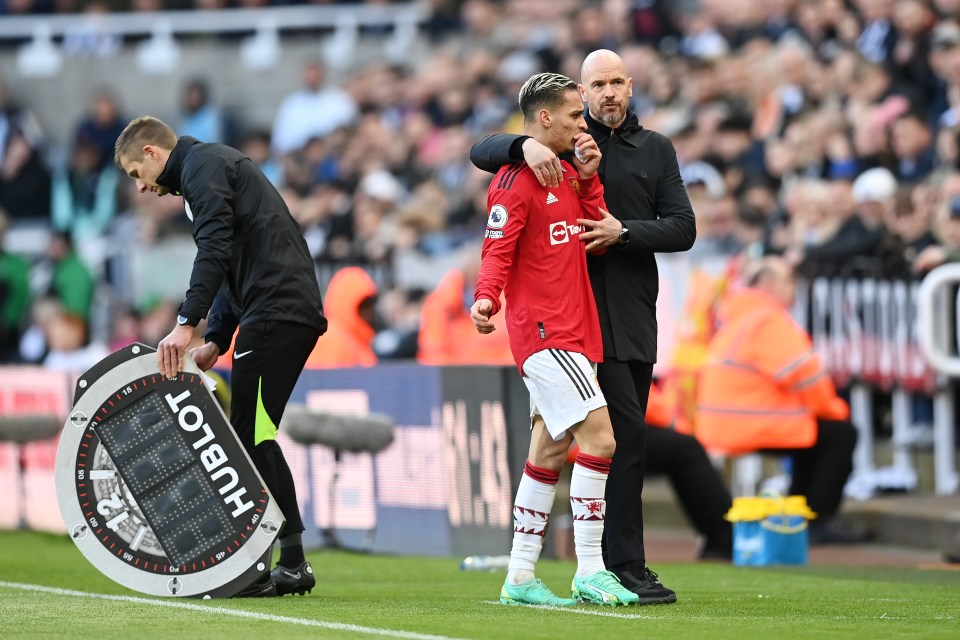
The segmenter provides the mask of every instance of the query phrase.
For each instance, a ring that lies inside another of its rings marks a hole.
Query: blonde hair
[[[572,90],[576,91],[578,85],[573,80],[563,75],[554,73],[541,73],[533,76],[524,83],[519,92],[518,102],[525,121],[530,121],[541,108],[554,109],[561,105],[568,92]]]
[[[177,144],[177,136],[173,129],[157,118],[150,116],[144,116],[133,120],[127,125],[116,140],[114,160],[115,164],[120,167],[122,158],[127,157],[133,160],[141,160],[143,156],[142,149],[144,145],[152,144],[171,151]]]

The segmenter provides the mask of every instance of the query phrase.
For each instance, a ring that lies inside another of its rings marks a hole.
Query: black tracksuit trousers
[[[250,323],[240,327],[235,343],[231,379],[231,422],[238,436],[284,516],[285,522],[279,537],[302,532],[304,527],[300,514],[292,475],[275,437],[281,417],[302,370],[320,335],[318,329],[302,324],[270,321]]]
[[[817,419],[818,432],[817,439],[812,447],[801,449],[779,449],[767,451],[779,455],[789,455],[792,459],[792,480],[790,490],[790,495],[805,495],[809,508],[818,514],[818,520],[823,523],[835,516],[839,510],[843,497],[844,487],[853,469],[853,452],[857,439],[856,428],[848,421],[835,421]]]

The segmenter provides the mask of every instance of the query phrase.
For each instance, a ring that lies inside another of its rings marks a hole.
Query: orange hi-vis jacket
[[[510,348],[504,312],[493,315],[492,322],[497,328],[492,334],[482,335],[477,332],[464,301],[466,279],[462,270],[454,269],[446,273],[435,289],[425,298],[422,310],[417,361],[426,365],[482,365],[515,364]],[[470,293],[472,301],[473,291],[471,287]]]
[[[669,403],[677,409],[677,417],[682,418],[676,424],[676,430],[691,434],[696,410],[696,393],[697,377],[706,359],[707,348],[716,328],[716,310],[727,289],[729,278],[725,275],[716,276],[696,267],[689,275],[687,294],[677,323],[674,347],[666,369],[662,374],[661,381]],[[654,396],[655,391],[651,390],[651,398],[648,402],[647,423],[650,426],[650,403],[659,399]]]
[[[328,330],[319,339],[304,368],[322,369],[364,366],[376,366],[378,359],[371,346],[375,333],[374,329],[359,316],[359,306],[364,299],[377,294],[377,287],[369,275],[360,267],[346,267],[339,270],[330,281],[324,300],[324,311],[328,321]]]
[[[697,388],[696,435],[707,449],[730,454],[736,454],[764,449],[805,448],[815,444],[817,433],[816,419],[843,420],[849,418],[849,407],[838,395],[819,355],[814,352],[809,336],[793,319],[788,311],[771,296],[755,289],[744,289],[731,293],[721,304],[718,314],[720,327],[710,343],[706,362],[700,374]]]
[[[676,399],[670,393],[654,382],[650,387],[645,418],[645,422],[649,427],[664,428],[671,428],[680,433],[692,434],[692,430],[687,420],[678,409]]]

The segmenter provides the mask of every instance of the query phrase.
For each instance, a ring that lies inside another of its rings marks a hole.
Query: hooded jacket
[[[482,335],[477,332],[465,303],[465,294],[469,294],[472,301],[472,287],[468,292],[465,274],[458,268],[447,272],[435,289],[426,297],[422,308],[417,359],[423,365],[491,365],[495,364],[514,365],[514,360],[510,347],[504,312],[496,314],[490,319],[497,328],[492,334]]]
[[[766,449],[806,448],[814,445],[817,438],[817,419],[844,420],[849,419],[849,407],[838,395],[820,357],[813,349],[809,336],[794,320],[788,310],[767,293],[754,289],[743,289],[729,295],[718,310],[720,328],[710,342],[706,363],[700,373],[697,389],[696,434],[706,448],[733,454]]]
[[[326,312],[329,323],[328,331],[318,341],[306,364],[306,368],[326,369],[376,365],[378,360],[371,346],[376,331],[360,316],[359,307],[364,300],[377,294],[376,284],[364,270],[358,267],[346,267],[339,270],[331,280],[326,292]]]
[[[221,144],[207,143],[185,136],[178,140],[157,183],[183,196],[187,214],[193,222],[193,236],[198,249],[186,296],[178,311],[191,326],[208,317],[206,339],[217,343],[222,353],[226,352],[237,325],[263,321],[284,321],[308,325],[324,332],[326,325],[315,268],[299,225],[289,212],[281,196],[249,158],[233,148]]]

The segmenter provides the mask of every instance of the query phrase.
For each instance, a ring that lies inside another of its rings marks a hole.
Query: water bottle
[[[510,555],[500,555],[496,556],[484,555],[467,556],[460,564],[461,570],[468,571],[492,571],[506,570],[509,564],[510,559]]]

